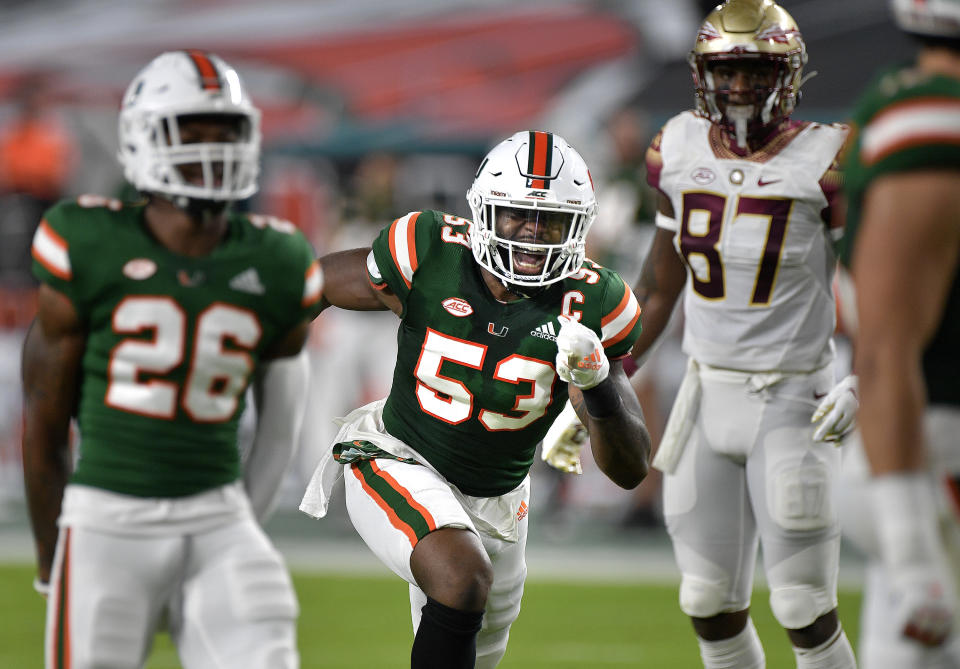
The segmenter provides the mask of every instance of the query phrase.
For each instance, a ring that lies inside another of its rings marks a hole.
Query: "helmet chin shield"
[[[589,171],[580,155],[560,137],[547,132],[526,131],[518,133],[496,146],[483,160],[467,196],[473,217],[469,235],[473,256],[479,265],[496,276],[514,292],[527,296],[530,290],[558,282],[578,272],[585,258],[585,238],[598,210]]]
[[[227,203],[252,196],[257,190],[261,138],[260,129],[260,112],[252,104],[235,70],[215,55],[194,51],[162,53],[140,72],[128,88],[122,104],[119,121],[119,157],[126,179],[140,191],[159,195],[186,209],[191,201]],[[231,129],[222,138],[198,137],[189,134],[190,125],[200,122]]]

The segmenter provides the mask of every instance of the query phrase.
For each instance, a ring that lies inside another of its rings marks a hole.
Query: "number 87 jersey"
[[[265,349],[304,320],[314,318],[319,307],[322,279],[310,244],[292,224],[267,217],[230,213],[228,235],[209,256],[187,257],[170,252],[145,231],[142,206],[85,195],[76,202],[63,201],[48,211],[36,232],[32,248],[34,276],[70,299],[83,325],[86,337],[77,415],[81,438],[80,457],[71,481],[139,497],[177,497],[196,493],[235,481],[240,473],[236,437],[245,391]]]
[[[836,160],[847,133],[845,126],[793,121],[784,124],[762,149],[743,157],[733,152],[710,121],[689,111],[671,118],[651,143],[647,156],[648,182],[671,201],[675,218],[658,215],[657,226],[674,231],[674,245],[686,265],[684,351],[703,364],[747,371],[812,371],[828,363],[833,357],[830,341],[835,325],[835,310],[831,285],[836,263],[834,246],[843,230],[831,228],[831,210],[841,182]]]

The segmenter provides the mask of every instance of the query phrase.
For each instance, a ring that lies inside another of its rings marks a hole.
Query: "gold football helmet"
[[[797,24],[789,14],[772,0],[727,0],[708,15],[699,30],[694,47],[688,58],[695,85],[698,111],[735,137],[740,147],[746,147],[748,137],[761,136],[790,115],[799,100],[803,68],[807,61],[806,48]],[[750,83],[750,93],[747,99],[740,92],[737,99],[731,101],[731,89],[715,80],[714,70],[723,65],[738,67],[750,67],[763,72],[765,81]]]

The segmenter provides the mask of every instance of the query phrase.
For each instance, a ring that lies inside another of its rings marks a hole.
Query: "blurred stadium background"
[[[54,199],[83,193],[120,194],[125,189],[116,160],[116,114],[122,91],[137,70],[162,50],[198,47],[218,53],[239,69],[264,113],[264,152],[260,194],[244,206],[290,219],[302,228],[320,253],[367,244],[383,224],[413,209],[436,208],[468,217],[464,195],[479,159],[493,143],[521,128],[552,129],[579,149],[592,169],[602,212],[591,234],[590,256],[635,281],[652,228],[652,199],[644,184],[643,155],[648,141],[668,117],[692,104],[692,87],[685,59],[700,21],[715,2],[699,0],[272,0],[5,0],[0,3],[0,565],[0,615],[5,621],[30,610],[31,627],[0,642],[0,667],[40,666],[9,653],[31,645],[39,662],[40,600],[19,604],[29,586],[32,556],[20,465],[19,345],[32,313],[34,284],[29,275],[29,243],[43,208]],[[597,615],[629,621],[637,609],[653,622],[668,620],[679,630],[675,644],[637,620],[606,659],[577,660],[573,651],[542,666],[658,666],[643,649],[664,643],[686,647],[675,666],[696,666],[695,644],[671,592],[677,575],[659,513],[656,475],[630,494],[605,481],[588,460],[581,477],[564,477],[536,463],[529,558],[532,585],[506,661],[511,666],[541,666],[512,659],[512,650],[540,628],[571,640]],[[326,584],[372,577],[376,594],[351,616],[367,617],[373,609],[396,613],[384,623],[396,628],[402,655],[410,638],[402,584],[377,581],[387,573],[356,538],[340,502],[325,521],[313,522],[295,511],[300,494],[321,451],[333,436],[332,418],[386,392],[392,370],[395,324],[392,315],[327,312],[315,322],[310,345],[315,382],[299,455],[286,480],[281,507],[268,528],[302,582],[320,573]],[[811,57],[806,72],[819,72],[805,86],[797,117],[842,122],[877,65],[908,57],[912,48],[890,23],[884,1],[782,0],[803,30]],[[595,583],[661,584],[661,599],[648,601],[649,589],[628,595],[635,609],[572,610],[580,617],[537,628],[535,593],[581,596],[549,584]],[[674,330],[635,382],[655,437],[671,403],[685,363]],[[364,656],[363,625],[356,619],[335,632],[356,645],[353,661],[306,661],[303,666],[389,666]],[[841,577],[854,603],[860,581],[858,557],[845,549]],[[855,625],[856,607],[840,609],[848,629]],[[306,620],[313,605],[301,590]]]

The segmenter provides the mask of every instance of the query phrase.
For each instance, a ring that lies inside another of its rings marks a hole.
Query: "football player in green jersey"
[[[260,142],[259,115],[233,68],[215,55],[195,50],[161,53],[136,76],[122,100],[119,130],[119,159],[128,180],[146,196],[133,204],[87,196],[53,206],[39,225],[32,247],[34,273],[40,282],[38,314],[24,344],[23,375],[26,415],[23,447],[26,489],[38,556],[37,589],[48,593],[45,654],[47,668],[142,667],[161,621],[166,622],[184,667],[298,668],[295,627],[298,605],[284,562],[256,521],[267,514],[295,444],[308,374],[301,350],[320,303],[322,275],[309,243],[292,224],[267,217],[232,213],[229,204],[256,192]],[[242,468],[237,442],[237,424],[252,382],[259,414],[256,438]],[[79,457],[74,468],[68,443],[72,415],[79,428]]]
[[[865,538],[873,558],[867,589],[861,655],[864,668],[960,667],[960,640],[955,633],[958,516],[956,491],[960,475],[960,427],[960,277],[960,3],[956,0],[894,0],[891,5],[899,26],[920,42],[915,62],[883,72],[862,96],[853,118],[857,132],[847,156],[848,238],[844,261],[850,264],[858,301],[854,364],[860,377],[862,438],[871,473],[864,517],[874,524],[847,529]],[[939,532],[949,531],[946,553]]]
[[[649,440],[639,405],[620,364],[640,332],[639,308],[631,290],[617,274],[584,258],[584,239],[597,211],[593,185],[583,158],[561,138],[549,132],[520,132],[496,146],[482,162],[467,196],[474,221],[434,211],[413,212],[385,227],[370,249],[356,249],[320,258],[327,278],[323,303],[349,309],[391,309],[400,317],[397,364],[389,397],[353,411],[343,422],[330,456],[321,463],[307,489],[301,509],[318,518],[325,514],[332,482],[343,472],[348,511],[355,528],[374,553],[409,585],[415,635],[410,667],[494,668],[505,652],[510,627],[519,612],[524,580],[531,463],[537,446],[570,394],[591,434],[594,455],[601,469],[619,486],[633,488],[646,476]]]

